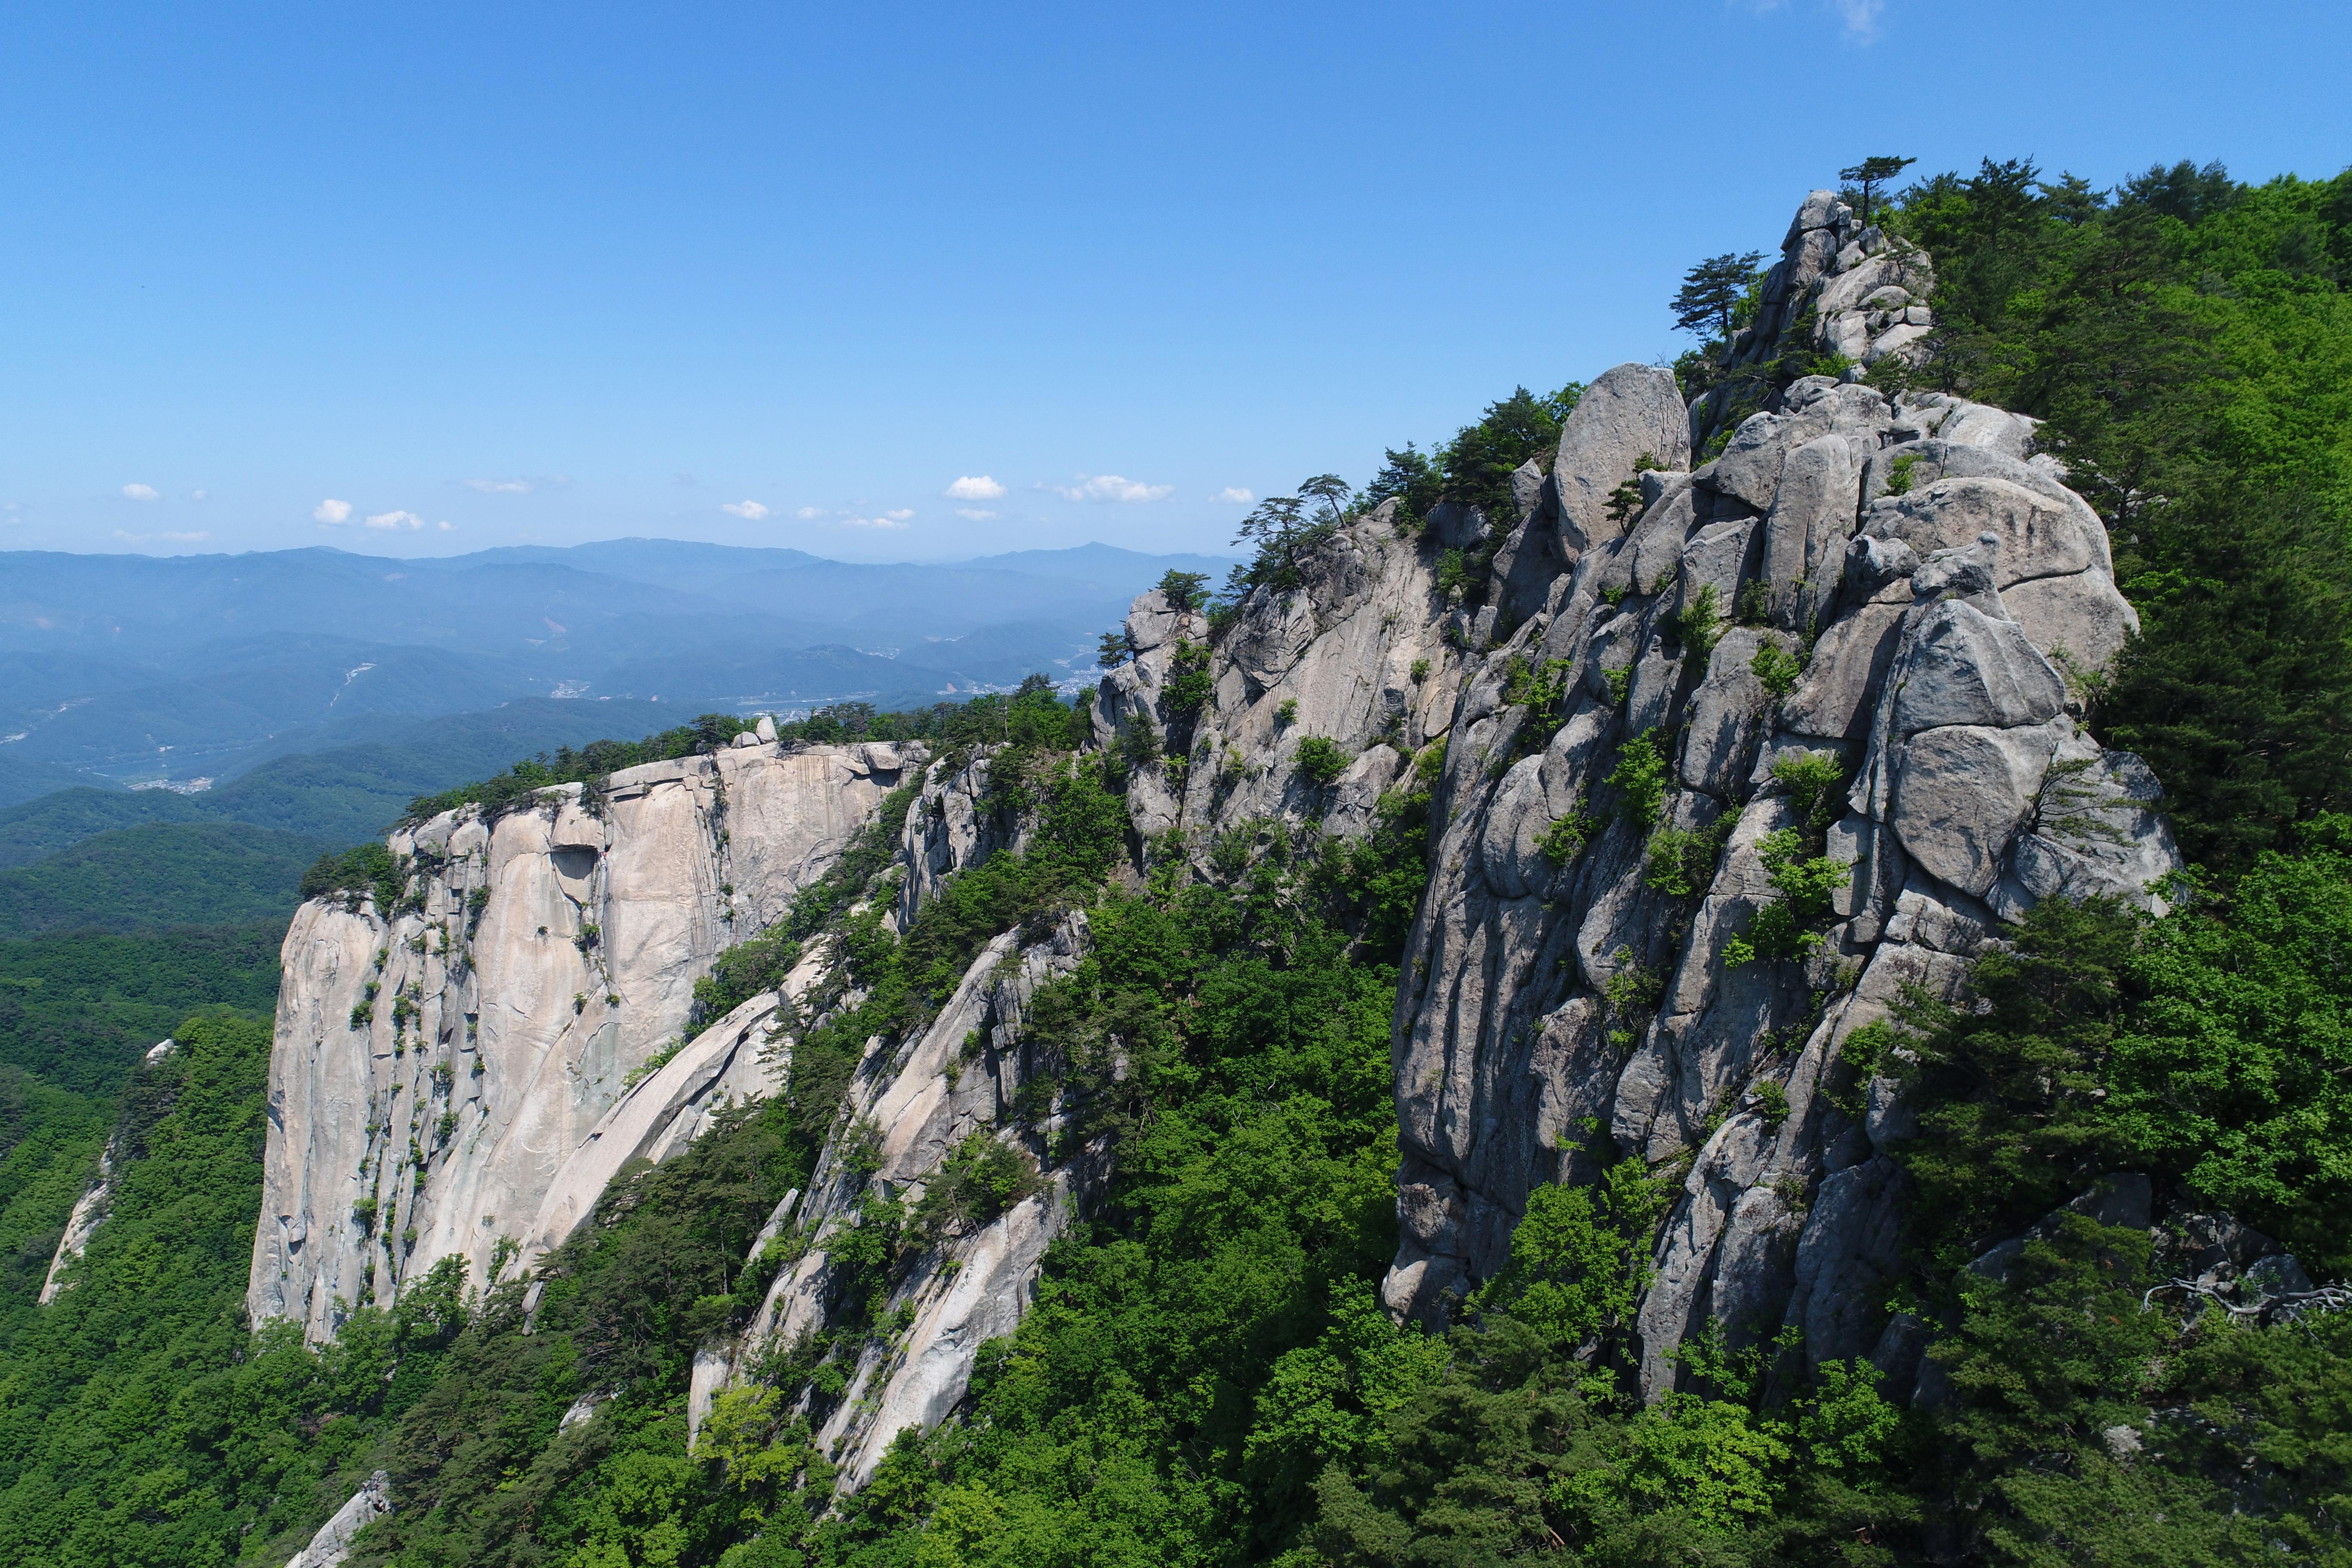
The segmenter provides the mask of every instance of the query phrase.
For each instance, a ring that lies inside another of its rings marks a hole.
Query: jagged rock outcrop
[[[1769,387],[1765,373],[1792,350],[1810,360],[1838,354],[1853,364],[1852,376],[1886,358],[1915,364],[1925,360],[1935,318],[1927,302],[1936,282],[1931,259],[1916,246],[1875,226],[1864,226],[1833,192],[1811,191],[1792,220],[1780,258],[1762,278],[1754,319],[1736,331],[1726,349],[1722,379],[1689,406],[1693,447],[1698,447],[1723,426],[1728,411],[1754,403]],[[2031,422],[1984,405],[1973,405],[1989,423],[2031,426]],[[1954,434],[1978,447],[1992,444],[1971,432]]]
[[[1278,576],[1246,592],[1220,626],[1154,592],[1136,599],[1125,629],[1133,658],[1098,682],[1091,746],[1114,754],[1139,858],[1224,881],[1276,839],[1370,834],[1399,795],[1431,778],[1431,877],[1408,941],[1393,1023],[1401,1247],[1381,1291],[1393,1312],[1433,1319],[1498,1267],[1536,1184],[1591,1176],[1604,1152],[1639,1157],[1675,1188],[1634,1327],[1644,1393],[1672,1386],[1675,1346],[1713,1321],[1738,1345],[1794,1326],[1813,1360],[1865,1354],[1916,1377],[1920,1325],[1887,1321],[1906,1110],[1893,1079],[1854,1080],[1840,1052],[1913,988],[1955,995],[1974,956],[2042,897],[2148,891],[2177,863],[2147,768],[2080,730],[2082,695],[2135,630],[2099,521],[2018,416],[1941,395],[1887,396],[1856,374],[1770,377],[1795,347],[1868,363],[1921,354],[1927,264],[1819,192],[1808,200],[1730,361],[1758,373],[1688,402],[1667,370],[1622,365],[1595,379],[1562,430],[1557,457],[1513,474],[1507,518],[1449,501],[1412,527],[1391,503],[1307,534]],[[383,1299],[441,1258],[464,1257],[478,1283],[560,1246],[630,1160],[674,1154],[729,1100],[767,1092],[804,1030],[859,1003],[822,942],[781,986],[688,1032],[693,983],[722,948],[775,921],[894,788],[913,788],[894,867],[864,893],[903,932],[951,876],[1030,841],[999,749],[940,759],[887,745],[778,749],[769,726],[713,756],[620,773],[497,818],[457,812],[394,837],[415,874],[394,910],[356,894],[307,903],[289,933],[252,1310],[331,1333],[342,1304]],[[831,1357],[838,1392],[792,1389],[852,1489],[903,1426],[934,1426],[963,1399],[980,1345],[1017,1325],[1051,1240],[1103,1193],[1116,1149],[1067,1135],[1066,1069],[1025,1028],[1038,992],[1084,962],[1085,918],[988,942],[938,1013],[907,1039],[868,1039],[808,1188],[778,1205],[744,1261],[776,1272],[748,1327],[696,1359],[689,1427],[730,1388],[807,1351]],[[941,1221],[878,1276],[850,1240],[887,1204],[916,1216],[981,1153],[1026,1173],[1014,1202]],[[1843,872],[1802,945],[1753,952],[1797,843]],[[1441,551],[1491,563],[1482,586],[1439,588]]]
[[[1590,1174],[1591,1128],[1680,1180],[1637,1322],[1645,1391],[1670,1386],[1669,1350],[1711,1320],[1737,1344],[1796,1326],[1814,1360],[1871,1353],[1885,1331],[1884,1285],[1895,1265],[1895,1169],[1879,1149],[1903,1129],[1900,1110],[1874,1084],[1868,1112],[1834,1092],[1840,1047],[1914,984],[1949,996],[1974,954],[2043,896],[2105,892],[2138,897],[2178,862],[2143,764],[2099,748],[2077,725],[2082,681],[2110,661],[2137,624],[2115,585],[2104,527],[2051,460],[2032,456],[2031,421],[1942,395],[1889,398],[1857,381],[1801,377],[1739,423],[1696,472],[1643,475],[1644,508],[1622,532],[1528,518],[1520,533],[1558,527],[1566,561],[1536,607],[1528,583],[1502,584],[1507,607],[1528,616],[1465,671],[1438,801],[1433,877],[1410,944],[1395,1022],[1402,1240],[1383,1292],[1393,1311],[1430,1316],[1499,1267],[1533,1184]],[[1848,231],[1843,209],[1817,194],[1800,216],[1743,355],[1769,360],[1781,329],[1844,331],[1854,315],[1874,332],[1857,359],[1907,352],[1923,325],[1890,290],[1925,292],[1924,260]],[[1780,898],[1772,863],[1791,833],[1815,832],[1846,874],[1811,952],[1732,963],[1760,912]],[[1633,474],[1623,395],[1570,416],[1549,505],[1612,492]],[[1654,742],[1664,768],[1656,826],[1706,861],[1686,894],[1658,865],[1622,760]],[[1512,672],[1555,661],[1567,669],[1568,700],[1549,714],[1503,700]],[[1774,776],[1776,761],[1834,760],[1843,784],[1824,807],[1810,807]],[[1563,864],[1537,848],[1551,825],[1581,815],[1590,837]],[[1642,366],[1601,380],[1661,397]],[[1688,411],[1704,434],[1712,397]]]
[[[794,1256],[774,1279],[751,1322],[736,1342],[704,1351],[694,1366],[688,1423],[698,1430],[716,1396],[766,1354],[856,1321],[847,1352],[846,1388],[821,1415],[817,1438],[840,1467],[843,1488],[860,1486],[902,1427],[933,1427],[961,1400],[981,1345],[1013,1331],[1028,1301],[1046,1247],[1076,1211],[1092,1203],[1108,1172],[1106,1150],[1090,1144],[1055,1161],[1065,1121],[1058,1097],[1024,1094],[1057,1067],[1024,1036],[1023,1022],[1038,988],[1076,968],[1087,942],[1085,915],[1074,911],[1045,940],[1024,945],[1016,932],[1000,934],[973,961],[953,994],[918,1037],[899,1045],[871,1039],[797,1215],[771,1222]],[[844,1236],[867,1221],[862,1208],[869,1195],[897,1200],[917,1214],[950,1153],[978,1139],[1009,1148],[1032,1173],[1031,1190],[984,1222],[925,1238],[925,1253],[878,1301],[847,1299],[834,1255]]]
[[[1301,551],[1297,588],[1255,587],[1243,597],[1232,628],[1212,646],[1205,616],[1176,613],[1158,591],[1138,597],[1126,625],[1134,659],[1102,677],[1094,704],[1096,744],[1118,749],[1139,724],[1162,738],[1162,758],[1130,769],[1127,795],[1130,823],[1144,842],[1177,831],[1196,868],[1205,873],[1216,837],[1248,824],[1281,822],[1356,837],[1370,827],[1380,796],[1396,784],[1416,751],[1443,737],[1453,723],[1465,648],[1495,612],[1454,605],[1436,587],[1433,553],[1398,523],[1395,503],[1389,502],[1333,530]],[[1347,771],[1327,784],[1299,771],[1298,748],[1310,737],[1330,742],[1349,756]],[[1202,705],[1187,712],[1171,707],[1170,686],[1182,658],[1197,659],[1209,680]]]
[[[378,1470],[322,1525],[304,1549],[289,1561],[286,1568],[337,1568],[348,1558],[354,1538],[367,1526],[394,1511],[390,1494],[390,1479],[387,1471]]]
[[[247,1300],[254,1319],[298,1318],[314,1340],[331,1335],[343,1310],[394,1292],[444,1258],[464,1258],[475,1283],[562,1239],[561,1231],[591,1209],[608,1146],[653,1151],[708,1113],[713,1096],[766,1087],[757,1042],[711,1028],[640,1084],[641,1068],[689,1034],[694,984],[722,949],[779,919],[923,753],[890,746],[783,747],[756,743],[716,754],[619,770],[594,791],[566,784],[494,817],[470,807],[401,830],[389,840],[407,879],[391,910],[361,892],[314,899],[298,910],[286,939],[270,1084],[264,1194]]]
[[[106,1217],[112,1194],[117,1163],[121,1154],[119,1136],[110,1139],[100,1152],[93,1182],[75,1202],[38,1293],[37,1305],[49,1305],[69,1284],[64,1271],[83,1256],[91,1237]],[[173,1052],[177,1042],[168,1037],[146,1051],[142,1065],[151,1068]]]

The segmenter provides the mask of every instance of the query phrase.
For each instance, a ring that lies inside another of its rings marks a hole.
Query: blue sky
[[[2352,6],[1706,0],[1657,5],[1217,6],[13,6],[0,72],[0,549],[238,550],[324,543],[394,555],[643,534],[795,546],[847,559],[939,559],[1097,539],[1142,549],[1223,549],[1240,510],[1220,492],[1273,493],[1327,468],[1362,481],[1386,446],[1444,437],[1494,397],[1680,352],[1662,301],[1699,256],[1775,246],[1801,195],[1866,153],[1915,154],[1919,173],[2024,153],[2106,184],[2157,160],[2221,158],[2239,176],[2331,175],[2352,159]]]

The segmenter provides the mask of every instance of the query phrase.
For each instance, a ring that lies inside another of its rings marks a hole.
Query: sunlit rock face
[[[411,872],[391,910],[359,894],[312,899],[297,912],[286,939],[271,1071],[264,1193],[247,1297],[253,1319],[298,1318],[313,1339],[330,1337],[343,1313],[368,1300],[383,1303],[444,1258],[463,1258],[476,1284],[527,1263],[593,1205],[594,1193],[565,1187],[564,1223],[541,1207],[625,1097],[667,1110],[628,1136],[653,1152],[725,1096],[767,1092],[766,1039],[731,1044],[707,1080],[678,1086],[707,1065],[699,1043],[651,1079],[639,1069],[692,1033],[693,986],[721,950],[779,918],[923,756],[885,745],[782,748],[770,742],[614,772],[598,792],[566,784],[492,820],[468,807],[396,832],[387,844]]]

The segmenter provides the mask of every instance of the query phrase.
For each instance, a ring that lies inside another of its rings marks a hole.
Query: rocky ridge
[[[1121,758],[1138,858],[1218,879],[1276,837],[1360,837],[1415,780],[1433,780],[1430,880],[1408,942],[1391,1040],[1402,1156],[1390,1310],[1433,1321],[1498,1266],[1536,1184],[1591,1177],[1604,1153],[1638,1156],[1675,1185],[1637,1321],[1644,1390],[1671,1386],[1673,1348],[1712,1321],[1736,1344],[1794,1325],[1814,1360],[1868,1353],[1910,1387],[1920,1335],[1880,1309],[1895,1256],[1895,1169],[1880,1149],[1906,1125],[1892,1081],[1842,1079],[1840,1047],[1913,984],[1952,994],[1972,956],[2042,897],[2147,890],[2176,861],[2146,768],[2080,731],[2081,695],[2133,630],[2098,521],[2018,416],[1937,395],[1888,398],[1854,367],[1787,384],[1746,415],[1722,388],[1686,403],[1669,372],[1627,364],[1593,381],[1549,461],[1516,474],[1507,517],[1447,502],[1415,528],[1389,503],[1310,536],[1293,561],[1297,586],[1252,588],[1223,626],[1155,592],[1135,601],[1125,628],[1134,658],[1099,681],[1090,746]],[[682,1149],[724,1100],[769,1092],[806,1014],[848,1005],[822,945],[778,992],[753,998],[635,1078],[685,1034],[693,982],[723,947],[776,920],[895,787],[914,787],[895,868],[867,894],[902,931],[947,879],[1033,831],[990,805],[991,752],[949,761],[883,746],[781,749],[759,740],[714,756],[622,773],[490,823],[461,811],[394,837],[417,873],[397,910],[351,899],[306,904],[289,936],[253,1309],[331,1334],[342,1303],[384,1299],[441,1258],[465,1257],[478,1283],[561,1244],[624,1163]],[[845,1383],[821,1433],[854,1488],[902,1426],[935,1426],[962,1399],[979,1346],[1018,1322],[1051,1238],[1099,1194],[1116,1151],[1093,1144],[1055,1163],[1059,1067],[1023,1036],[1032,998],[1084,957],[1087,929],[1075,914],[1048,932],[1000,932],[916,1038],[869,1041],[807,1192],[785,1198],[751,1249],[782,1261],[745,1332],[697,1359],[689,1417],[828,1334]],[[1819,192],[1808,198],[1732,363],[1765,366],[1799,349],[1864,362],[1918,352],[1927,266]],[[917,1205],[974,1141],[1012,1152],[1033,1179],[1001,1215],[938,1234],[860,1322],[835,1258],[870,1194]],[[1796,846],[1835,873],[1801,942],[1752,954]],[[1439,589],[1443,550],[1491,562],[1471,593]],[[1345,764],[1328,779],[1302,763],[1310,739]]]
[[[1569,422],[1545,503],[1497,552],[1496,640],[1465,682],[1437,803],[1443,825],[1395,1016],[1402,1245],[1383,1293],[1393,1311],[1432,1318],[1500,1265],[1533,1184],[1591,1177],[1603,1144],[1681,1175],[1638,1318],[1645,1392],[1671,1385],[1669,1351],[1712,1321],[1735,1346],[1794,1326],[1812,1360],[1875,1353],[1904,1388],[1917,1367],[1878,1307],[1895,1264],[1895,1167],[1878,1149],[1901,1128],[1890,1080],[1864,1085],[1867,1110],[1838,1105],[1839,1047],[1913,984],[1952,995],[1971,957],[2042,896],[2147,892],[2178,861],[2138,760],[2102,750],[2078,728],[2083,688],[2137,626],[2115,584],[2103,525],[2049,458],[2032,457],[2031,421],[1937,395],[1888,398],[1855,377],[1801,376],[1722,436],[1717,457],[1689,468],[1719,400],[1702,396],[1664,445],[1650,444],[1685,406],[1665,372],[1627,365],[1602,375]],[[1839,282],[1876,264],[1826,193],[1814,194],[1766,291],[1767,312],[1826,331],[1833,303],[1877,310],[1893,301]],[[1835,877],[1816,932],[1785,957],[1742,952],[1759,915],[1782,900],[1792,844],[1812,830]],[[1567,695],[1549,710],[1506,700],[1512,674],[1551,669]],[[1636,478],[1643,504],[1616,526],[1573,505]],[[1502,572],[1512,553],[1541,548],[1567,563],[1542,589]],[[1896,353],[1916,339],[1889,324],[1869,348]],[[1655,777],[1624,764],[1646,749]]]

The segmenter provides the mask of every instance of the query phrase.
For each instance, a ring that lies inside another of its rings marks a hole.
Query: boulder
[[[1599,542],[1619,537],[1622,529],[1608,515],[1608,496],[1633,475],[1636,461],[1646,454],[1664,470],[1687,468],[1689,454],[1688,417],[1674,374],[1664,367],[1628,363],[1604,373],[1588,386],[1563,426],[1554,472],[1562,546],[1570,559]]]
[[[1938,552],[1969,545],[1989,532],[1999,541],[1997,586],[2005,593],[2015,584],[2032,579],[2069,575],[2090,570],[2111,571],[2105,532],[2088,509],[2059,505],[2015,482],[1995,479],[1941,479],[1904,495],[1883,497],[1865,509],[1861,531],[1877,539],[1899,539],[1923,560]]]
[[[1807,631],[1836,592],[1848,541],[1856,525],[1863,460],[1870,447],[1843,434],[1830,433],[1809,441],[1789,453],[1766,524],[1760,572],[1769,592],[1769,611],[1774,625],[1798,632]]]
[[[394,1512],[388,1472],[378,1469],[313,1536],[310,1542],[287,1563],[287,1568],[338,1568],[349,1556],[353,1540],[364,1527]]]
[[[2032,806],[2055,747],[2072,727],[2061,718],[2044,726],[2008,729],[1967,725],[1927,730],[1910,737],[1901,750],[1887,820],[1908,854],[1926,872],[1979,898],[1990,892],[2001,874],[2005,851]]]
[[[1899,606],[1866,604],[1835,620],[1818,638],[1799,683],[1783,702],[1780,720],[1783,729],[1799,735],[1853,742],[1867,739],[1875,699],[1899,642],[1906,612]]]
[[[1926,606],[1906,639],[1899,688],[1893,693],[1892,734],[1898,739],[1927,730],[1956,725],[2007,728],[2043,724],[2064,710],[2065,685],[2014,621],[1994,620],[1965,602],[1948,600]]]

